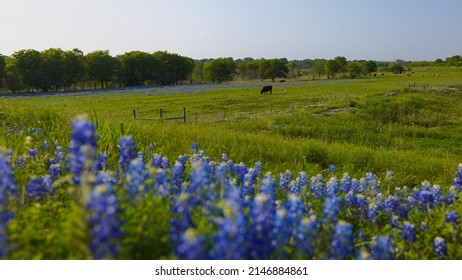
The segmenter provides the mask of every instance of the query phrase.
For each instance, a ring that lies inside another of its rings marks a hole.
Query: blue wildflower
[[[126,191],[129,196],[133,201],[140,193],[143,197],[147,192],[146,187],[146,181],[150,178],[149,172],[145,169],[145,164],[140,158],[134,158],[128,166],[127,171],[125,175],[126,181]]]
[[[247,239],[251,246],[249,246],[246,259],[268,259],[274,248],[272,244],[273,236],[273,225],[272,218],[275,213],[275,208],[273,203],[267,195],[259,193],[261,194],[256,195],[250,210],[250,222],[249,229],[247,233]]]
[[[200,234],[193,228],[188,228],[181,236],[180,241],[176,249],[176,254],[180,259],[189,260],[202,260],[208,258],[204,247],[205,243],[205,238]]]
[[[458,223],[458,215],[456,211],[454,209],[453,211],[447,212],[445,216],[445,222],[448,223],[452,223],[457,225]]]
[[[13,174],[13,169],[11,163],[11,152],[4,153],[0,148],[0,258],[7,256],[9,251],[8,249],[8,245],[7,226],[9,222],[14,216],[8,211],[7,207],[7,203],[10,197],[14,197],[18,195],[17,194],[16,183]]]
[[[351,177],[347,174],[349,173],[344,173],[344,174],[341,180],[340,179],[339,187],[339,191],[343,193],[348,193],[350,191],[351,185]]]
[[[228,157],[226,153],[222,153],[221,158],[221,159],[223,162],[227,162],[228,161]]]
[[[155,190],[157,195],[163,197],[168,197],[170,194],[170,183],[171,183],[166,170],[162,169],[158,169],[156,173],[155,188]]]
[[[51,180],[53,180],[60,176],[62,172],[62,170],[60,164],[52,164],[49,166],[50,176]]]
[[[16,166],[20,168],[24,167],[25,163],[25,158],[21,156],[18,156],[16,163]]]
[[[191,206],[191,202],[190,195],[184,192],[182,192],[175,198],[173,203],[171,207],[172,216],[170,222],[170,229],[172,242],[176,249],[178,247],[181,241],[182,235],[188,228],[196,226],[195,225],[192,219]]]
[[[428,224],[427,226],[426,222],[422,221],[420,224],[420,229],[424,231],[428,231],[429,229]]]
[[[245,174],[247,173],[247,169],[245,164],[241,162],[242,163],[236,164],[235,164],[233,168],[234,172],[238,177],[238,181],[241,183],[244,182],[245,178]]]
[[[48,194],[52,196],[54,195],[54,190],[52,186],[52,183],[51,178],[48,174],[44,176],[36,178],[31,178],[26,186],[27,194],[28,197],[32,199],[37,197],[43,200],[46,196]]]
[[[106,169],[107,167],[107,159],[108,153],[106,152],[100,152],[100,153],[96,160],[96,170],[98,171],[102,171]]]
[[[311,179],[311,192],[313,192],[315,198],[319,200],[321,200],[323,197],[324,193],[324,189],[323,176],[319,174]]]
[[[276,193],[277,185],[275,181],[274,176],[270,173],[268,172],[263,178],[260,184],[261,188],[260,192],[264,194],[269,197],[270,200],[275,201],[276,199]]]
[[[315,215],[309,215],[309,217],[303,217],[299,223],[297,231],[295,235],[295,240],[296,240],[294,248],[295,248],[300,256],[299,257],[305,256],[306,257],[313,257],[314,247],[313,241],[315,240],[316,231],[318,228],[319,223]]]
[[[333,222],[335,223],[340,210],[341,200],[339,197],[335,196],[331,196],[326,198],[323,208],[323,221],[326,222]]]
[[[38,153],[39,153],[37,148],[32,148],[30,149],[29,150],[29,155],[32,159],[36,159],[38,155]]]
[[[370,203],[368,209],[368,217],[369,221],[373,224],[375,224],[377,223],[377,219],[380,209],[380,204],[374,203]]]
[[[92,254],[95,259],[114,258],[118,252],[118,246],[117,241],[122,234],[120,230],[121,223],[118,219],[117,215],[119,211],[119,201],[116,197],[113,187],[116,179],[110,174],[106,172],[99,172],[92,192],[91,192],[87,207],[90,212],[89,224],[92,237],[90,247]]]
[[[289,184],[292,180],[292,173],[288,170],[287,169],[285,173],[281,173],[279,179],[279,187],[281,191],[286,192],[289,188]]]
[[[41,148],[44,149],[48,149],[49,147],[49,145],[47,141],[46,140],[42,142],[44,143],[41,144]]]
[[[128,136],[123,136],[121,140],[119,142],[119,151],[120,157],[118,163],[123,173],[126,171],[131,161],[137,157],[137,154],[135,144],[132,138],[132,134]]]
[[[386,235],[387,236],[380,236],[372,238],[373,242],[370,246],[373,254],[373,256],[372,257],[377,260],[390,260],[394,259],[394,256],[395,246],[390,236]]]
[[[416,240],[415,226],[407,221],[403,223],[402,230],[402,237],[404,241],[409,242],[415,242]]]
[[[392,228],[399,228],[399,217],[395,215],[393,215],[390,220],[390,224]]]
[[[195,153],[198,151],[198,145],[194,142],[192,142],[191,147],[192,152]]]
[[[332,173],[336,173],[337,171],[337,167],[336,169],[335,165],[330,165],[328,169],[328,172]]]
[[[439,237],[435,237],[434,242],[434,251],[437,258],[441,260],[441,259],[445,259],[447,255],[447,249],[446,242],[444,238],[437,236]]]
[[[331,177],[328,182],[327,181],[325,192],[326,190],[326,195],[327,197],[336,196],[338,192],[338,181],[336,177]]]
[[[456,176],[454,179],[453,185],[455,189],[459,192],[462,192],[462,164],[459,164],[458,167],[457,171]]]
[[[354,247],[353,227],[349,224],[343,221],[339,221],[334,227],[334,233],[333,238],[331,244],[331,258],[336,259],[345,259],[352,255]]]
[[[154,147],[153,143],[150,143],[148,147],[149,151],[152,153],[154,151]]]

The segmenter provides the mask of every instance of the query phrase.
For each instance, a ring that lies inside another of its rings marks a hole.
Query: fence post
[[[160,119],[163,120],[163,111],[161,107],[160,110]]]
[[[136,110],[137,109],[133,108],[133,112],[134,120],[138,119],[136,117]]]
[[[183,107],[184,121],[185,124],[186,122],[186,111],[185,107]]]

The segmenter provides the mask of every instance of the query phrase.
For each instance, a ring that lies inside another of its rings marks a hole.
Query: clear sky
[[[462,0],[244,0],[45,0],[0,0],[0,54],[9,55],[21,49],[43,50],[52,47],[66,50],[78,48],[86,53],[96,50],[109,50],[112,56],[135,50],[151,52],[165,50],[198,59],[203,58],[228,57],[278,58],[285,57],[289,59],[322,58],[330,59],[336,56],[345,56],[348,60],[359,59],[390,60],[400,59],[411,60],[433,60],[462,54]]]

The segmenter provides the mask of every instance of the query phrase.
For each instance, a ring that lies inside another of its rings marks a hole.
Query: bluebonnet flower
[[[274,176],[270,173],[268,172],[263,178],[260,184],[261,188],[260,192],[266,195],[270,200],[275,201],[276,199],[276,191],[277,185],[275,181]]]
[[[61,146],[60,142],[57,138],[54,143],[55,148],[56,147]]]
[[[194,142],[192,142],[191,147],[192,152],[195,153],[198,151],[198,145]]]
[[[162,158],[163,158],[162,154],[156,154],[152,156],[151,161],[151,165],[152,167],[161,168],[162,162]]]
[[[16,166],[20,168],[24,167],[25,163],[25,158],[21,156],[18,156],[16,164]]]
[[[150,143],[148,147],[149,151],[152,153],[154,151],[154,147],[153,143]]]
[[[375,224],[377,223],[377,219],[380,209],[380,204],[374,203],[370,203],[368,209],[368,218],[371,223]]]
[[[60,164],[52,164],[49,166],[50,176],[51,180],[53,180],[60,176],[62,172],[62,170]]]
[[[247,172],[247,168],[245,164],[241,162],[242,163],[236,164],[233,166],[234,174],[236,174],[240,183],[244,182],[245,176],[245,175]]]
[[[29,155],[32,159],[36,159],[38,155],[38,149],[36,148],[33,148],[29,149]]]
[[[345,259],[353,253],[354,246],[353,227],[349,224],[343,221],[339,221],[334,227],[334,233],[333,238],[331,244],[331,258],[336,259]]]
[[[51,178],[48,174],[44,176],[36,178],[31,178],[26,186],[27,194],[28,197],[34,199],[32,198],[37,198],[37,197],[41,199],[45,198],[47,194],[48,194],[52,196],[54,195],[54,188],[53,190]]]
[[[439,237],[435,237],[434,242],[434,251],[437,258],[441,260],[441,259],[445,259],[447,255],[447,249],[446,242],[444,238],[437,236]]]
[[[395,246],[390,236],[386,235],[387,236],[380,236],[372,238],[373,242],[370,246],[373,254],[373,258],[377,260],[390,260],[394,259],[394,256]]]
[[[217,219],[218,231],[214,239],[214,244],[211,253],[211,257],[214,259],[224,259],[237,260],[244,257],[245,247],[245,234],[246,219],[240,201],[240,190],[231,186],[226,192],[223,210],[224,217]]]
[[[337,171],[337,167],[336,169],[335,165],[330,165],[328,169],[329,172],[332,173],[336,173]]]
[[[177,248],[181,242],[182,234],[189,228],[194,228],[195,225],[192,219],[191,208],[191,200],[189,194],[182,192],[174,199],[174,203],[172,204],[171,209],[172,216],[170,222],[170,229],[172,241],[173,245]]]
[[[271,243],[273,239],[273,225],[272,218],[275,213],[275,207],[269,197],[261,193],[256,196],[250,210],[250,222],[249,229],[247,233],[247,239],[251,246],[249,246],[246,259],[268,259],[274,248]]]
[[[286,214],[285,219],[285,223],[284,227],[286,227],[289,233],[289,238],[295,235],[298,225],[299,225],[303,215],[305,211],[304,207],[303,202],[300,196],[292,194],[288,196],[287,201],[285,204],[285,208]]]
[[[73,182],[79,187],[81,183],[81,176],[84,170],[91,170],[95,158],[97,145],[97,137],[95,133],[96,129],[88,120],[81,118],[73,121],[72,125],[71,142],[68,150],[67,169],[72,175]]]
[[[48,149],[49,145],[47,141],[45,141],[47,140],[43,141],[42,145],[41,143],[41,148],[44,149]]]
[[[298,251],[299,257],[312,257],[314,251],[314,247],[313,240],[315,239],[316,231],[318,228],[319,223],[315,215],[309,215],[309,217],[305,217],[301,219],[300,223],[299,223],[297,231],[295,235],[295,240],[296,240],[294,248]]]
[[[170,166],[168,158],[164,157],[162,157],[160,165],[160,168],[165,169],[171,168],[170,167]]]
[[[289,188],[289,184],[292,180],[292,173],[288,170],[284,173],[280,173],[279,182],[279,188],[282,190],[280,191],[286,192]]]
[[[351,185],[351,177],[347,174],[349,173],[344,173],[344,174],[341,180],[340,181],[339,187],[339,191],[343,193],[348,193],[350,191]]]
[[[16,183],[13,174],[13,169],[11,165],[11,152],[4,153],[0,147],[0,258],[8,255],[8,246],[7,225],[9,221],[13,218],[13,215],[8,211],[7,207],[7,203],[10,197],[14,197],[18,195],[17,194]]]
[[[147,191],[145,182],[150,178],[149,172],[145,169],[145,164],[140,158],[136,158],[132,160],[128,166],[127,171],[125,175],[126,181],[126,190],[129,197],[133,200],[140,194],[145,195]]]
[[[52,164],[57,164],[61,163],[65,161],[65,156],[63,150],[61,146],[57,146],[55,151],[53,159],[51,159],[49,163]]]
[[[364,175],[366,176],[359,181],[359,187],[357,191],[357,192],[362,193],[368,192],[372,195],[374,195],[380,192],[380,184],[376,175],[372,173],[369,172]]]
[[[180,188],[184,180],[184,174],[186,167],[185,168],[185,163],[181,163],[183,162],[179,160],[176,160],[174,165],[172,168],[172,181],[174,186],[178,189]]]
[[[308,178],[308,174],[307,174],[304,172],[299,172],[298,176],[296,180],[291,182],[289,186],[290,192],[290,194],[295,194],[297,195],[304,194],[306,190],[307,186]]]
[[[107,165],[107,159],[108,153],[106,152],[100,152],[100,153],[96,160],[96,170],[98,171],[102,171],[106,169]]]
[[[445,222],[448,223],[452,223],[457,225],[458,223],[458,215],[456,211],[454,209],[453,211],[447,212],[445,216]]]
[[[221,159],[223,162],[227,162],[228,161],[228,157],[226,153],[222,153],[221,158]]]
[[[408,242],[412,242],[416,241],[416,239],[415,226],[407,221],[403,223],[402,230],[402,237],[404,241]]]
[[[205,238],[200,234],[193,228],[188,228],[181,236],[180,241],[176,249],[176,254],[180,259],[189,260],[199,260],[206,259],[207,255],[204,247],[205,243]]]
[[[459,192],[462,192],[462,164],[459,164],[458,167],[457,171],[456,176],[454,179],[453,185],[455,189]]]
[[[170,179],[166,170],[162,169],[158,169],[156,173],[155,190],[157,195],[161,196],[162,197],[168,197],[170,194]]]
[[[424,231],[430,230],[429,229],[429,228],[427,224],[425,223],[427,222],[422,221],[420,224],[420,229]]]
[[[331,177],[327,183],[326,186],[326,195],[327,197],[336,196],[338,192],[338,181],[336,177]]]
[[[132,138],[132,134],[128,136],[123,136],[121,140],[119,142],[119,151],[120,157],[118,163],[121,168],[122,172],[126,171],[131,161],[137,157],[137,153],[136,149],[135,144]]]
[[[120,228],[121,224],[117,217],[119,210],[119,201],[116,197],[113,187],[115,180],[111,174],[106,172],[99,172],[92,192],[91,192],[87,207],[90,212],[89,224],[92,237],[90,247],[92,254],[95,259],[114,258],[118,252],[118,247],[117,240],[120,238],[121,234]]]
[[[242,194],[244,197],[247,196],[253,196],[255,193],[255,185],[257,181],[258,176],[261,172],[259,170],[254,168],[250,168],[246,174],[245,173],[244,182],[242,188]]]
[[[395,215],[393,215],[390,220],[390,224],[392,228],[399,228],[399,217]]]
[[[323,208],[323,221],[326,222],[333,222],[335,223],[340,210],[341,200],[339,197],[335,196],[331,196],[326,198]]]
[[[312,177],[311,182],[311,192],[313,192],[314,196],[316,199],[320,200],[323,198],[324,192],[324,186],[323,179],[324,179],[322,175],[318,174],[316,177]]]

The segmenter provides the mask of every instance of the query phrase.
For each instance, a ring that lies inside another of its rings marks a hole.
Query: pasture
[[[461,214],[459,182],[461,175],[462,150],[460,143],[462,132],[462,69],[446,67],[415,68],[410,76],[389,74],[360,79],[302,80],[273,83],[273,94],[260,94],[261,88],[269,82],[236,82],[213,85],[192,85],[14,97],[8,96],[0,98],[0,146],[10,150],[10,154],[0,148],[0,162],[6,167],[0,175],[16,182],[15,194],[0,193],[0,207],[0,235],[7,233],[9,242],[0,243],[0,257],[17,259],[104,258],[140,259],[191,258],[291,259],[306,258],[388,258],[409,259],[460,258],[457,213]],[[136,108],[138,117],[158,117],[161,108],[165,117],[182,115],[183,106],[187,112],[187,121],[134,121],[132,109]],[[59,165],[60,170],[48,184],[29,180],[51,172],[51,163]],[[99,169],[113,172],[96,173],[96,166],[78,160],[82,157],[91,163],[101,161],[100,152],[107,152]],[[88,115],[88,120],[75,121],[76,115]],[[66,158],[59,154],[58,147],[63,147]],[[265,230],[275,235],[267,240]],[[2,219],[11,213],[15,218]]]

